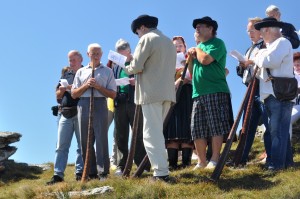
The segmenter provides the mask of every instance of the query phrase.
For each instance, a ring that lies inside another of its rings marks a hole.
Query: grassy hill
[[[111,174],[106,181],[92,180],[83,184],[74,180],[74,165],[68,165],[65,174],[65,182],[56,184],[52,186],[45,186],[45,183],[50,180],[53,174],[53,165],[51,162],[52,170],[42,171],[39,167],[29,166],[23,163],[16,163],[11,160],[6,163],[7,168],[5,172],[0,174],[0,198],[69,198],[68,191],[76,191],[105,186],[113,187],[113,191],[100,196],[94,196],[89,198],[170,198],[232,198],[300,198],[300,191],[299,187],[300,181],[300,138],[293,139],[295,167],[282,172],[272,173],[264,170],[262,165],[256,162],[257,157],[263,150],[263,143],[256,139],[251,153],[252,163],[243,168],[233,168],[225,167],[219,181],[215,183],[209,180],[212,171],[208,170],[192,171],[194,165],[188,168],[172,172],[171,175],[177,179],[177,184],[167,184],[163,182],[151,182],[151,173],[144,173],[140,179],[122,179]],[[232,148],[234,150],[236,146],[235,143]],[[80,199],[85,197],[76,197]]]

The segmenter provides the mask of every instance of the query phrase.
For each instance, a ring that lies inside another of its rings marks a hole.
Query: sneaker
[[[214,161],[210,161],[205,168],[206,169],[214,169],[216,167],[217,163]]]
[[[46,183],[46,185],[52,185],[59,182],[63,182],[63,178],[59,177],[61,176],[55,175],[54,175],[49,182]]]
[[[75,177],[76,181],[81,181],[82,175],[82,173],[76,173]]]
[[[199,163],[197,163],[195,167],[194,166],[193,171],[200,169],[202,169],[206,167],[204,166],[203,166]]]
[[[198,160],[198,157],[196,153],[194,152],[193,151],[192,158],[190,159],[194,160]]]
[[[123,173],[122,169],[118,168],[115,172],[115,176],[122,176],[123,174]]]
[[[168,175],[164,176],[154,176],[152,177],[152,181],[160,181],[172,184],[175,183],[176,183],[176,179],[173,177],[171,177]]]

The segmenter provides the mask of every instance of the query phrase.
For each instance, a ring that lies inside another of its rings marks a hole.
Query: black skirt
[[[192,85],[190,84],[186,84],[182,86],[182,87],[179,99],[177,103],[176,103],[172,114],[165,129],[164,130],[164,135],[166,143],[170,142],[171,141],[179,141],[183,143],[191,143],[192,141],[190,125],[191,123],[191,115],[193,102],[192,99]]]

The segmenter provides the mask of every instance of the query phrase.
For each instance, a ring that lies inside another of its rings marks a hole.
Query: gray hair
[[[121,39],[118,40],[115,45],[115,49],[116,51],[123,50],[127,50],[127,49],[131,50],[130,45],[127,41],[121,38]]]
[[[99,48],[102,53],[102,47],[97,43],[93,43],[88,45],[87,52],[90,52],[91,48]]]
[[[266,12],[265,12],[268,17],[268,13],[273,12],[271,11],[275,11],[279,13],[280,13],[280,11],[278,7],[274,5],[271,5],[267,7]]]
[[[82,54],[77,50],[71,50],[68,52],[68,56],[73,55],[75,55],[81,58],[82,59],[83,59]]]

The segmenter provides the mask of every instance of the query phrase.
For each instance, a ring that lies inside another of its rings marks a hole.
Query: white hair
[[[102,49],[101,46],[97,43],[91,43],[93,44],[89,44],[87,50],[87,52],[90,52],[91,48],[99,48],[101,51],[102,53]]]
[[[269,5],[271,6],[268,6],[265,13],[266,13],[267,16],[268,14],[269,13],[273,11],[279,12],[280,14],[280,11],[278,7],[274,5]]]

